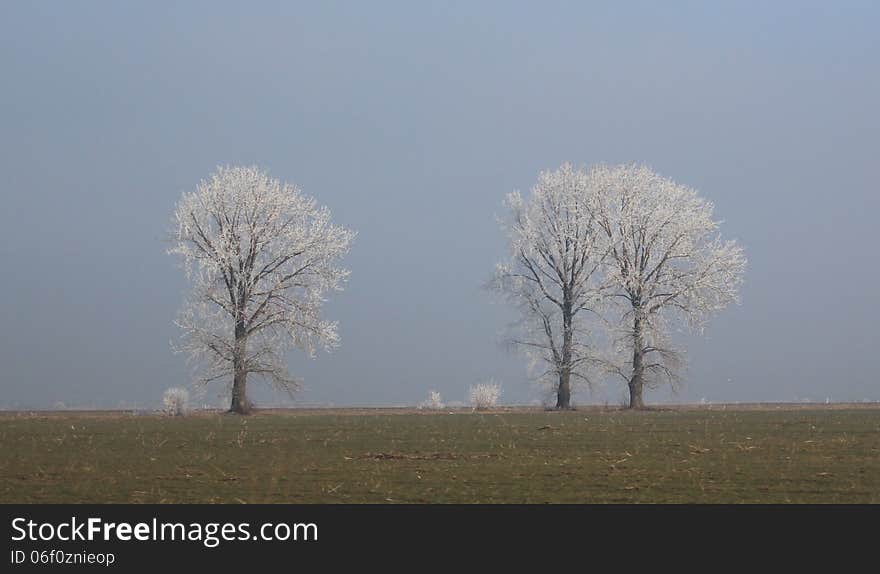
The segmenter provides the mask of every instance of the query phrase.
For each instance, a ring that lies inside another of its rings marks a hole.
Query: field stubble
[[[586,409],[561,413],[522,409],[501,409],[495,412],[443,411],[436,413],[376,409],[270,411],[246,418],[212,413],[178,417],[108,413],[6,413],[0,416],[0,503],[94,502],[123,503],[241,502],[256,503],[880,503],[880,408],[720,408],[714,407],[631,412],[605,409]]]

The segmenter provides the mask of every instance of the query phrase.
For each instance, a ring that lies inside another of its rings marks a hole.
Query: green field
[[[880,503],[880,408],[846,408],[745,408],[678,409],[632,412],[596,408],[560,413],[515,408],[487,413],[460,411],[429,414],[403,410],[275,411],[247,417],[205,413],[186,417],[99,413],[0,413],[0,503],[80,502],[143,503],[216,502],[271,503],[811,503]]]

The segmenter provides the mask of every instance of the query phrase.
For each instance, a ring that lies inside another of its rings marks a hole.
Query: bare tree
[[[629,408],[643,408],[643,387],[664,381],[675,382],[679,355],[668,342],[668,333],[671,322],[682,321],[693,328],[702,329],[709,317],[732,302],[738,302],[738,291],[746,263],[743,251],[735,242],[722,240],[718,232],[719,223],[713,219],[713,204],[699,196],[695,190],[660,176],[642,165],[594,166],[589,175],[590,185],[595,189],[597,224],[605,236],[611,252],[603,278],[607,296],[624,303],[617,316],[619,347],[627,358],[618,362],[613,368],[627,383],[630,395]]]
[[[528,353],[534,365],[544,365],[540,377],[553,386],[557,396],[556,409],[571,408],[572,379],[590,384],[589,371],[595,360],[591,345],[589,316],[595,312],[600,300],[599,286],[596,282],[607,252],[602,231],[595,216],[596,199],[586,172],[567,163],[556,170],[542,172],[527,201],[517,192],[508,195],[506,203],[512,216],[504,226],[509,240],[510,259],[498,265],[491,285],[519,307],[522,319],[511,342]]]
[[[184,193],[175,210],[174,246],[168,252],[181,256],[193,288],[176,322],[184,332],[181,348],[202,368],[197,384],[224,381],[231,386],[231,412],[244,414],[251,410],[246,391],[248,373],[260,376],[278,389],[293,393],[298,382],[288,374],[283,355],[289,347],[300,348],[313,356],[317,348],[333,349],[338,343],[337,325],[319,317],[326,292],[340,289],[349,272],[337,265],[337,260],[348,251],[354,233],[330,222],[330,212],[292,185],[282,183],[253,167],[221,167],[207,180],[201,182],[195,192]]]

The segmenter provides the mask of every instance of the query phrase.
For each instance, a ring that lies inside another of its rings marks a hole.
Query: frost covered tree
[[[719,234],[719,223],[713,219],[713,205],[691,188],[671,181],[640,165],[595,166],[589,173],[590,186],[595,189],[597,223],[605,237],[610,250],[603,281],[609,298],[622,303],[616,316],[618,328],[616,340],[625,359],[613,363],[613,370],[623,378],[628,386],[630,408],[643,408],[643,388],[664,381],[674,382],[679,355],[668,341],[669,328],[676,322],[701,330],[712,315],[737,299],[746,263],[742,248],[735,241],[723,240]]]
[[[166,390],[163,394],[163,403],[166,413],[171,415],[180,416],[187,414],[189,410],[189,393],[186,389],[175,387]]]
[[[292,393],[299,383],[288,373],[284,360],[285,350],[298,347],[313,356],[318,348],[329,350],[338,345],[337,324],[322,319],[320,313],[326,293],[340,289],[349,272],[338,265],[338,261],[348,250],[355,233],[331,222],[330,212],[294,186],[277,181],[255,167],[220,167],[193,192],[183,193],[174,213],[173,247],[168,251],[181,257],[192,288],[176,322],[183,331],[181,349],[197,362],[201,372],[196,384],[206,385],[220,380],[231,386],[231,412],[245,414],[251,409],[246,392],[248,374],[259,376],[278,389]]]
[[[565,163],[558,170],[542,172],[527,199],[515,192],[508,195],[506,201],[511,216],[503,225],[509,242],[509,259],[497,265],[490,286],[504,295],[521,310],[521,320],[511,342],[526,352],[534,365],[542,365],[540,378],[550,383],[556,392],[556,409],[571,408],[572,380],[590,383],[589,374],[596,360],[591,343],[590,328],[601,300],[598,280],[607,251],[604,236],[596,218],[596,199],[586,171]]]
[[[501,385],[491,379],[490,380],[480,383],[471,386],[468,391],[468,401],[475,410],[486,410],[496,407],[501,394]]]

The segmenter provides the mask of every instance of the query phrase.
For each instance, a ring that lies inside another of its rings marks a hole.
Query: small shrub
[[[483,410],[495,407],[501,394],[501,390],[500,385],[492,380],[477,384],[470,387],[468,397],[472,407],[477,410]]]
[[[418,408],[424,410],[440,410],[444,408],[444,404],[441,397],[440,393],[435,391],[430,391],[428,399],[418,404]]]
[[[163,400],[164,410],[167,414],[175,416],[181,416],[187,414],[189,407],[189,393],[186,389],[175,387],[166,390],[163,395]]]

